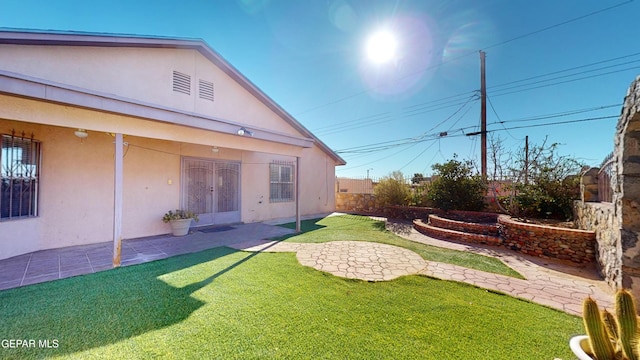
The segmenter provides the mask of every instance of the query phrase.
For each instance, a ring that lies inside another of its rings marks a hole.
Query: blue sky
[[[622,101],[631,81],[640,73],[640,43],[637,39],[637,16],[640,12],[640,2],[631,0],[482,0],[417,1],[335,0],[238,0],[234,1],[194,0],[172,1],[109,0],[73,1],[0,0],[0,27],[201,38],[349,163],[336,169],[339,176],[383,176],[397,169],[410,176],[414,173],[431,174],[431,164],[448,160],[455,154],[480,161],[480,137],[465,135],[479,130],[480,102],[477,95],[480,87],[479,49],[486,51],[486,74],[489,103],[487,113],[489,136],[500,136],[509,151],[524,147],[524,137],[528,135],[530,144],[541,144],[547,136],[549,143],[561,143],[560,152],[575,157],[588,165],[597,165],[613,148],[613,136]],[[387,28],[396,38],[396,55],[389,63],[377,64],[367,58],[365,48],[368,37],[380,28]],[[538,125],[567,121],[576,122],[551,126]]]

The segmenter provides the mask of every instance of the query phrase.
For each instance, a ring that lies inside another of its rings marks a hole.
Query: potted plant
[[[596,302],[589,297],[583,302],[583,320],[587,335],[573,337],[570,341],[570,347],[579,360],[631,360],[640,359],[640,328],[638,328],[638,316],[636,312],[635,300],[631,293],[621,288],[615,295],[615,310],[614,315],[606,310],[600,311]]]
[[[172,234],[175,236],[182,236],[186,235],[189,231],[190,226],[192,221],[198,222],[199,220],[197,214],[189,211],[181,210],[177,209],[174,211],[168,211],[162,218],[163,222],[170,224],[172,229]]]

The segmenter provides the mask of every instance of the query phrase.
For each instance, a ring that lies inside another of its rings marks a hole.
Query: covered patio
[[[113,245],[112,241],[95,244],[82,245],[38,251],[0,260],[0,290],[13,288],[112,269]],[[212,248],[244,243],[249,245],[253,242],[273,237],[291,234],[294,230],[265,223],[251,223],[220,226],[214,226],[194,228],[190,234],[182,237],[175,237],[170,234],[132,239],[122,241],[122,250],[121,265],[125,266],[138,264],[183,254],[196,252]]]

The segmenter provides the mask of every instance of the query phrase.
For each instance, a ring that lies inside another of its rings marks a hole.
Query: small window
[[[207,100],[214,101],[214,84],[211,82],[206,81],[202,80],[199,80],[199,98]]]
[[[37,216],[37,204],[40,163],[40,143],[31,137],[13,135],[1,135],[0,168],[0,219],[6,219],[33,216]]]
[[[191,94],[191,77],[188,75],[177,71],[173,71],[173,91],[178,92],[189,95]]]
[[[290,202],[295,200],[294,167],[293,163],[287,162],[274,162],[270,164],[270,202]]]

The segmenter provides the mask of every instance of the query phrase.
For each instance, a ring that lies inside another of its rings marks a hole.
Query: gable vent
[[[190,95],[191,91],[191,78],[189,75],[181,73],[177,71],[173,71],[173,91],[174,91]]]
[[[207,100],[214,101],[214,84],[211,82],[206,81],[202,80],[199,80],[199,98]]]

